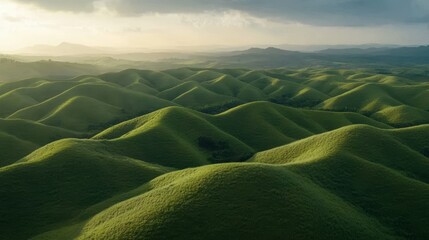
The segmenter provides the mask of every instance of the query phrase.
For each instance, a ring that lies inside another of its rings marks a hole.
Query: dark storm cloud
[[[217,10],[236,10],[243,11],[256,16],[283,21],[295,21],[315,25],[340,25],[344,26],[363,25],[374,25],[394,23],[425,23],[429,22],[429,0],[104,0],[108,6],[123,15],[139,15],[152,12],[165,13],[196,13],[204,11]],[[35,0],[15,0],[22,2],[31,2],[45,8],[56,10],[83,11],[88,11],[92,9],[92,2],[83,0],[65,1]]]

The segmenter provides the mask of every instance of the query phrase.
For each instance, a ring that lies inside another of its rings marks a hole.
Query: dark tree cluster
[[[211,152],[211,156],[207,159],[211,162],[214,163],[237,162],[241,162],[246,160],[252,156],[252,153],[241,154],[237,154],[230,146],[228,142],[220,140],[218,141],[210,137],[202,136],[198,138],[198,146],[202,149]]]

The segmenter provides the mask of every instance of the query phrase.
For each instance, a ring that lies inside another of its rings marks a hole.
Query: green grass
[[[82,83],[40,103],[21,109],[8,117],[8,119],[27,119],[66,128],[72,130],[84,132],[90,130],[90,126],[96,126],[106,124],[113,121],[144,113],[150,112],[173,104],[161,99],[145,94],[136,92],[109,84],[89,83]]]
[[[0,167],[13,163],[23,157],[42,146],[51,142],[61,139],[71,137],[85,137],[85,134],[78,133],[59,128],[49,126],[25,120],[8,120],[0,119],[0,136],[1,140],[0,151]]]
[[[86,209],[120,193],[125,192],[142,184],[166,171],[206,165],[211,163],[234,162],[244,161],[260,148],[266,149],[291,142],[333,128],[357,122],[373,124],[380,127],[389,127],[362,116],[350,113],[334,113],[295,109],[266,102],[257,102],[235,108],[222,114],[213,116],[179,107],[169,107],[123,123],[108,129],[89,140],[67,139],[55,142],[42,147],[22,159],[17,163],[0,169],[0,178],[4,179],[0,190],[3,201],[16,204],[14,208],[6,204],[0,211],[7,219],[8,224],[2,226],[10,229],[4,236],[13,236],[17,230],[21,233],[15,236],[20,239],[57,228],[70,223]],[[252,114],[266,117],[261,119],[251,119],[255,125],[270,127],[260,128],[260,137],[250,129],[246,130],[242,124],[241,117]],[[266,142],[266,137],[262,133],[269,133],[268,129],[277,128],[285,134],[280,140],[276,139]],[[343,116],[335,123],[330,122],[323,123],[323,119],[330,116]],[[52,201],[44,202],[43,208],[39,208],[43,197],[54,193]],[[310,121],[307,117],[313,114],[320,115],[320,122]],[[32,209],[37,209],[42,215],[30,214]],[[21,229],[11,228],[20,222]],[[10,213],[15,208],[21,209],[14,214]],[[30,202],[23,200],[35,195]],[[283,129],[282,124],[289,125],[287,129]],[[258,141],[249,140],[252,136]],[[25,190],[33,185],[34,189]],[[25,181],[18,180],[25,176]],[[265,142],[260,147],[259,142]],[[279,122],[273,121],[277,117]],[[306,127],[310,131],[303,131]],[[85,187],[80,186],[85,182]]]
[[[397,69],[386,71],[371,69],[338,69],[322,68],[261,70],[184,68],[163,71],[131,70],[97,76],[83,76],[67,80],[31,79],[0,84],[0,239],[309,239],[427,239],[429,219],[429,124],[429,94],[429,84],[414,76],[422,73]]]
[[[429,233],[426,226],[429,222],[427,217],[429,193],[429,159],[424,155],[423,146],[428,146],[429,128],[424,126],[398,130],[382,130],[362,125],[343,128],[319,135],[314,136],[279,148],[256,154],[250,161],[284,165],[296,172],[310,179],[319,185],[359,208],[364,210],[367,214],[379,219],[379,222],[391,229],[399,236],[410,239],[425,239]]]
[[[223,164],[182,171],[165,175],[146,184],[149,189],[137,196],[121,202],[98,214],[86,222],[78,238],[117,239],[127,238],[136,239],[244,239],[280,239],[286,236],[291,239],[394,239],[391,232],[375,220],[341,199],[301,176],[281,167],[258,164]]]
[[[373,69],[340,70],[320,68],[294,70],[284,69],[262,70],[224,69],[202,69],[185,68],[164,71],[130,70],[91,77],[85,76],[62,81],[34,79],[0,84],[0,117],[25,119],[42,122],[56,126],[60,126],[70,114],[65,106],[78,97],[85,97],[93,110],[99,104],[99,109],[106,109],[104,114],[96,111],[91,115],[89,106],[78,109],[71,107],[77,116],[90,115],[87,119],[78,117],[83,121],[73,121],[64,124],[71,130],[87,131],[91,129],[101,130],[121,121],[168,106],[179,105],[197,110],[204,111],[242,103],[257,101],[268,101],[295,107],[335,111],[358,112],[395,127],[429,123],[429,115],[427,101],[429,97],[429,85],[424,82],[414,80],[398,70],[383,74],[376,73]],[[51,115],[57,116],[53,120]],[[47,117],[51,119],[44,122]]]
[[[37,149],[39,146],[33,143],[16,137],[0,131],[0,142],[2,143],[0,146],[0,167],[9,165],[33,151]]]
[[[158,91],[162,91],[176,86],[183,82],[173,77],[166,73],[146,70],[126,70],[118,73],[113,73],[101,75],[100,78],[109,82],[112,82],[122,86],[128,86],[135,83],[139,83]]]
[[[240,106],[218,115],[209,115],[178,107],[170,107],[120,124],[104,131],[94,137],[94,139],[109,139],[115,142],[124,142],[124,145],[128,145],[134,140],[145,155],[137,157],[141,159],[150,158],[164,161],[175,157],[181,159],[205,159],[200,157],[201,148],[198,143],[198,138],[207,137],[228,143],[233,153],[245,156],[252,152],[268,149],[316,134],[351,124],[367,124],[383,128],[390,128],[388,126],[357,114],[351,113],[336,113],[308,110],[301,110],[282,106],[266,102],[256,102]],[[189,154],[180,155],[187,149],[195,153],[193,157]],[[167,149],[156,149],[157,145],[167,146]],[[214,153],[209,151],[209,156]],[[251,126],[258,126],[257,129]],[[142,141],[146,145],[141,145]]]
[[[383,128],[389,128],[389,126],[358,114],[352,113],[339,113],[298,109],[287,107],[266,102],[254,102],[237,107],[216,116],[218,125],[258,151],[267,149],[288,143],[316,134],[353,124],[366,124]],[[237,124],[230,124],[235,122]]]
[[[429,129],[428,125],[396,130],[383,130],[365,125],[353,125],[310,137],[278,148],[257,154],[251,161],[260,163],[241,163],[213,165],[173,172],[159,177],[124,195],[116,197],[87,212],[94,216],[81,218],[70,226],[74,237],[84,239],[90,237],[106,239],[158,239],[163,238],[186,239],[216,239],[220,237],[228,239],[277,239],[287,236],[293,239],[425,239],[429,233],[426,227],[428,223],[427,217],[429,190],[429,161],[421,152],[429,142]],[[46,233],[40,237],[58,236],[65,237],[63,230]]]
[[[61,222],[79,215],[82,210],[104,199],[133,188],[170,170],[166,168],[142,162],[134,159],[106,154],[95,145],[88,142],[81,144],[76,140],[64,140],[46,146],[33,153],[16,164],[0,168],[0,197],[1,201],[0,212],[4,219],[1,223],[2,239],[25,239],[56,226]]]
[[[94,65],[86,64],[51,61],[21,62],[7,59],[0,59],[0,72],[2,73],[0,76],[0,81],[13,81],[30,78],[39,77],[59,77],[64,78],[87,74],[99,74],[101,71],[101,69]]]
[[[232,97],[234,97],[247,102],[262,100],[267,100],[267,97],[257,88],[253,86],[240,81],[233,77],[229,75],[225,75],[210,81],[204,83],[205,87],[215,93]]]

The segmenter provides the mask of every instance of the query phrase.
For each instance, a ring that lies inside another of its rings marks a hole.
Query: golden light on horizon
[[[124,16],[108,9],[98,1],[96,11],[90,12],[51,11],[34,6],[9,0],[0,0],[0,50],[7,51],[38,44],[45,44],[56,45],[62,42],[70,42],[95,46],[126,48],[165,49],[177,49],[182,47],[222,45],[227,46],[248,46],[262,44],[343,44],[386,43],[413,44],[424,41],[429,36],[429,32],[426,25],[422,24],[414,26],[391,25],[373,26],[317,26],[296,22],[281,22],[256,16],[243,12],[234,10],[216,11],[204,11],[197,13],[149,13],[133,16]]]

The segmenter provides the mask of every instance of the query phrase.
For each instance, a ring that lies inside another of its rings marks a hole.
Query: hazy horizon
[[[55,44],[36,44],[18,48],[16,49],[0,50],[0,54],[37,55],[39,53],[52,54],[55,49],[57,53],[53,55],[61,56],[61,50],[63,47],[72,51],[79,48],[83,49],[88,48],[88,50],[99,51],[98,53],[90,52],[89,55],[93,54],[112,55],[116,54],[139,53],[199,53],[217,53],[235,51],[242,51],[254,48],[266,49],[267,48],[276,48],[285,50],[305,52],[313,52],[328,49],[336,49],[359,48],[365,49],[370,48],[380,48],[387,47],[391,48],[402,47],[408,47],[425,46],[428,44],[393,44],[373,43],[351,44],[310,44],[306,45],[302,44],[264,44],[242,45],[206,45],[184,46],[174,46],[174,45],[163,48],[127,47],[115,46],[87,45],[76,42],[62,42]],[[82,53],[78,53],[75,55],[82,55]],[[65,56],[70,54],[64,53]]]
[[[426,45],[429,38],[429,3],[422,0],[402,1],[335,0],[325,1],[285,1],[275,0],[260,2],[252,0],[232,1],[198,1],[188,0],[179,2],[166,0],[158,2],[151,0],[140,1],[132,0],[63,1],[57,2],[42,0],[0,0],[0,52],[11,51],[35,45],[57,45],[64,42],[93,46],[128,49],[165,50],[219,46],[219,48],[235,48],[253,46],[304,45],[354,45],[374,43],[381,44],[410,45]]]

